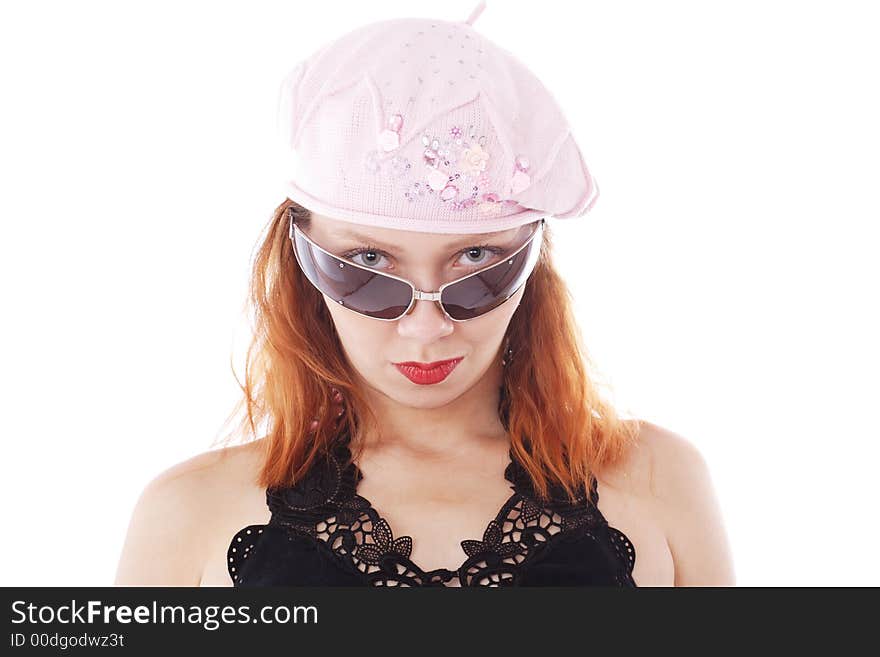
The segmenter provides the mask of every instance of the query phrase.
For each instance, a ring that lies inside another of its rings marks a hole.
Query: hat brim
[[[464,234],[494,232],[515,228],[549,216],[546,211],[523,207],[520,211],[496,217],[484,216],[473,218],[465,218],[460,222],[453,223],[447,220],[433,220],[425,218],[395,217],[341,208],[328,204],[311,195],[290,179],[284,185],[284,191],[287,197],[310,211],[334,219],[358,224],[412,231],[445,234]]]

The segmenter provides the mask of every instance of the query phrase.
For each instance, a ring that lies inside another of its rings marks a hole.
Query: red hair
[[[310,211],[288,199],[276,208],[253,262],[248,301],[253,309],[253,336],[247,351],[244,382],[235,377],[243,394],[225,424],[245,411],[235,428],[223,442],[249,434],[256,438],[258,425],[267,422],[262,465],[257,483],[262,487],[286,486],[301,478],[321,452],[345,432],[355,435],[364,429],[381,433],[380,423],[356,384],[322,296],[299,271],[288,235],[288,207],[295,213],[297,223],[308,226]],[[570,292],[551,263],[552,235],[549,226],[545,226],[540,256],[506,332],[514,357],[505,368],[498,413],[511,439],[511,448],[531,477],[538,496],[547,496],[551,482],[561,486],[572,498],[581,485],[588,484],[591,475],[619,461],[636,438],[639,422],[622,420],[611,405],[602,399],[589,371],[591,364],[573,313]],[[337,418],[332,401],[333,388],[341,392],[345,401],[343,415]]]

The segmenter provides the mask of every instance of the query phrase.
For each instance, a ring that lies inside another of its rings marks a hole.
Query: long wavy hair
[[[262,236],[253,259],[247,306],[251,309],[252,335],[245,359],[244,382],[232,371],[243,394],[223,425],[234,427],[220,442],[225,444],[257,437],[259,426],[264,426],[263,459],[257,482],[261,487],[287,486],[303,477],[317,457],[345,432],[355,435],[364,430],[381,434],[381,424],[357,385],[323,298],[299,270],[288,234],[288,208],[294,214],[297,224],[307,228],[311,217],[308,210],[288,199],[277,207]],[[528,281],[520,305],[509,323],[505,341],[513,355],[505,367],[498,411],[518,460],[529,474],[539,498],[550,496],[550,485],[560,487],[573,500],[594,473],[619,461],[636,438],[640,422],[636,419],[624,420],[601,395],[573,312],[571,294],[551,262],[552,234],[549,226],[545,226],[539,259]],[[343,395],[342,416],[333,403],[334,388]]]

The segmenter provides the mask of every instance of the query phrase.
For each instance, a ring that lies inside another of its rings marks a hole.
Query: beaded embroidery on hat
[[[407,158],[397,154],[385,158],[385,153],[394,151],[400,146],[399,135],[403,125],[403,117],[396,112],[388,120],[387,127],[380,132],[377,138],[378,147],[367,152],[364,159],[365,167],[372,173],[400,180],[403,185],[403,196],[411,203],[429,200],[458,212],[476,205],[481,213],[490,216],[501,216],[505,205],[516,205],[517,201],[503,198],[493,186],[487,169],[491,154],[486,150],[486,135],[476,135],[474,125],[469,125],[466,130],[454,124],[447,133],[439,136],[426,132],[420,136],[423,149],[420,162],[414,166]],[[508,193],[515,194],[529,186],[528,165],[526,158],[517,158],[517,166]]]

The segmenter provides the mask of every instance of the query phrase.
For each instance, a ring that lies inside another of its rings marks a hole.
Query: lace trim
[[[537,557],[558,537],[576,531],[585,533],[602,526],[606,526],[620,565],[616,578],[620,585],[634,585],[631,575],[635,559],[634,546],[622,532],[609,526],[596,507],[598,496],[596,480],[593,476],[589,493],[582,486],[575,502],[570,501],[560,487],[552,486],[547,506],[539,504],[530,477],[510,449],[504,476],[511,484],[512,494],[487,526],[481,540],[464,540],[460,543],[466,558],[456,570],[442,568],[426,571],[411,560],[413,541],[411,536],[394,537],[392,528],[367,499],[356,493],[357,484],[364,476],[352,460],[346,439],[314,466],[302,481],[291,487],[267,489],[266,499],[273,516],[268,524],[313,537],[347,571],[365,578],[368,584],[376,586],[440,586],[458,577],[461,586],[501,586],[514,584],[523,565]],[[233,583],[243,583],[237,572],[251,552],[264,525],[251,525],[241,530],[233,537],[227,557]]]

